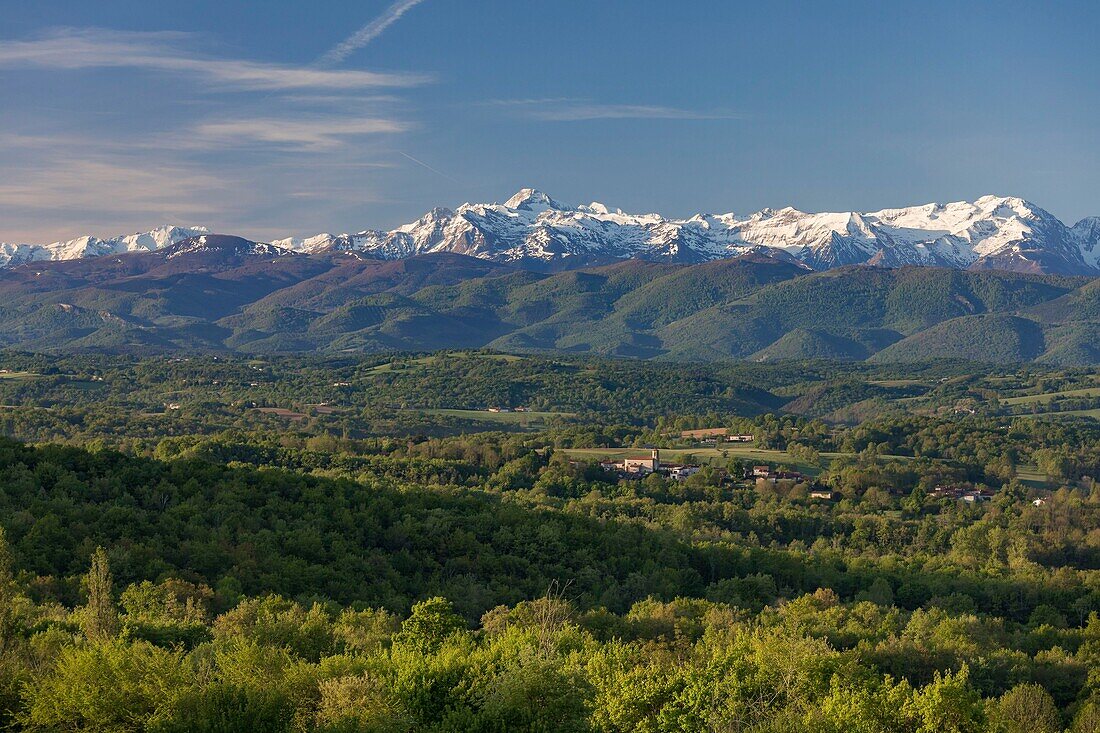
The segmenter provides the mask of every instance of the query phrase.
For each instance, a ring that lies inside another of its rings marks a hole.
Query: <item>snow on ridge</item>
[[[93,236],[85,236],[70,240],[43,245],[31,244],[0,244],[0,266],[10,266],[33,261],[56,261],[140,251],[154,251],[187,239],[209,233],[205,227],[186,227],[165,225],[146,232],[119,236],[103,240]]]
[[[183,255],[206,252],[224,252],[228,250],[237,255],[256,255],[282,257],[298,254],[292,250],[272,243],[257,242],[237,237],[222,235],[203,235],[182,240],[175,245],[166,249],[166,259],[174,259]]]
[[[1066,273],[1100,274],[1100,216],[1083,220],[1070,228],[1046,211],[1019,197],[984,196],[972,202],[933,203],[868,212],[804,212],[790,206],[747,214],[699,214],[683,220],[652,213],[633,214],[598,203],[566,206],[538,189],[524,188],[503,203],[465,203],[453,209],[436,207],[417,220],[389,231],[366,230],[353,234],[321,233],[311,237],[278,239],[270,243],[273,249],[311,254],[332,251],[357,252],[372,258],[395,260],[426,253],[452,252],[505,263],[550,263],[571,258],[584,261],[634,258],[690,263],[765,251],[819,270],[850,264],[1025,268]],[[0,244],[0,266],[36,260],[59,260],[136,251],[152,251],[210,232],[203,227],[163,227],[144,233],[103,240],[90,236],[48,245]]]
[[[425,253],[449,251],[502,262],[551,261],[580,256],[651,259],[692,262],[735,256],[751,251],[773,251],[820,270],[847,264],[928,265],[964,268],[1010,256],[1026,258],[1039,251],[1054,258],[1060,271],[1100,271],[1100,225],[1069,228],[1042,209],[1018,197],[984,196],[973,202],[934,203],[869,212],[804,212],[794,208],[765,209],[746,216],[732,214],[698,214],[687,219],[666,218],[658,214],[631,214],[597,203],[567,207],[537,189],[524,188],[502,204],[465,203],[453,210],[434,209],[420,219],[388,232],[370,231],[336,237],[324,235],[294,245],[303,252],[323,248],[358,250],[383,259],[397,259]]]
[[[1100,216],[1084,218],[1073,226],[1071,231],[1081,249],[1082,255],[1086,262],[1100,271]]]

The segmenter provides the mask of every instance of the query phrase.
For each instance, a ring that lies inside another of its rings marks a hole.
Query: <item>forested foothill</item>
[[[816,361],[685,364],[473,351],[322,358],[0,354],[0,585],[0,723],[14,730],[177,731],[830,731],[1093,732],[1100,727],[1100,375],[1083,368],[938,362],[901,365]],[[607,460],[648,455],[655,448],[669,465],[698,467],[680,481],[663,472],[624,473]]]

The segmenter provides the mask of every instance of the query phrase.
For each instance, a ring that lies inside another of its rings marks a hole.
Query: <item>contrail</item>
[[[416,158],[401,151],[396,151],[400,155],[420,166],[452,182],[465,187],[466,184]]]
[[[397,0],[378,17],[351,36],[327,52],[315,62],[314,67],[330,67],[338,64],[355,51],[367,45],[384,32],[387,28],[398,20],[408,11],[424,0]]]

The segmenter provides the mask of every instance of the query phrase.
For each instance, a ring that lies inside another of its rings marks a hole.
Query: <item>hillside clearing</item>
[[[1075,417],[1085,417],[1100,420],[1100,408],[1094,409],[1074,410],[1028,414],[1019,415],[1021,417],[1046,418]]]
[[[0,379],[9,380],[26,380],[36,378],[42,376],[42,375],[30,372],[21,371],[17,372],[9,371],[0,371]]]
[[[572,417],[574,413],[560,412],[534,411],[520,412],[492,412],[485,410],[448,409],[425,409],[412,411],[427,414],[466,419],[476,421],[523,425],[542,425],[552,418],[565,417]]]
[[[1085,398],[1100,397],[1100,388],[1084,388],[1080,389],[1057,392],[1018,396],[1005,398],[1001,400],[1002,404],[1011,405],[1027,404],[1052,401],[1059,398],[1071,398],[1078,397]]]

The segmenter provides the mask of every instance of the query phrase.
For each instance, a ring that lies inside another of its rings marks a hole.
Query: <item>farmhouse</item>
[[[660,468],[659,449],[653,449],[649,457],[629,457],[624,459],[622,463],[623,470],[628,473],[654,473]]]
[[[701,467],[693,464],[669,463],[661,463],[660,458],[660,453],[659,449],[653,449],[649,456],[641,456],[627,457],[620,461],[601,461],[600,466],[605,470],[636,478],[655,473],[663,474],[674,480],[681,480],[698,473]]]
[[[773,484],[781,480],[798,482],[808,479],[805,475],[796,471],[789,471],[773,470],[769,465],[758,465],[752,467],[751,471],[746,468],[745,478],[755,478],[758,484],[768,483]]]
[[[659,470],[675,480],[681,480],[686,478],[699,472],[700,466],[696,465],[674,464],[662,464]]]

